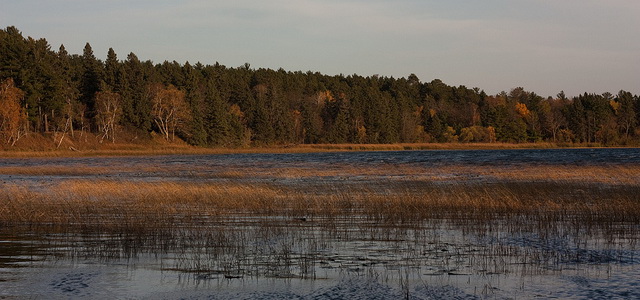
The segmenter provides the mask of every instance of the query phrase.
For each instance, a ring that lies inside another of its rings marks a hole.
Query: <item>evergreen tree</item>
[[[107,55],[107,58],[105,62],[105,72],[104,81],[108,90],[113,91],[119,91],[120,87],[119,83],[120,75],[120,70],[121,66],[117,58],[117,56],[113,48],[109,48]]]
[[[206,96],[206,89],[203,76],[200,70],[194,68],[187,62],[183,68],[183,72],[185,80],[181,88],[186,91],[186,101],[189,108],[191,117],[185,131],[186,135],[183,137],[189,144],[203,146],[207,144],[207,133],[205,121],[206,109],[207,109]]]
[[[16,27],[0,30],[0,81],[12,79],[15,87],[23,92],[20,103],[29,121],[23,128],[52,133],[60,144],[68,131],[73,135],[74,128],[99,132],[98,125],[91,128],[87,124],[104,125],[95,102],[97,92],[117,97],[123,115],[113,129],[121,125],[127,130],[145,135],[161,126],[154,123],[153,106],[154,86],[176,86],[163,94],[184,95],[184,118],[170,130],[190,144],[225,146],[247,145],[252,142],[260,144],[313,143],[325,142],[334,143],[387,143],[425,141],[453,141],[460,135],[462,141],[495,140],[506,142],[551,141],[615,144],[629,144],[640,143],[638,124],[640,108],[638,96],[621,90],[618,94],[584,94],[569,100],[562,91],[556,99],[545,99],[520,87],[490,97],[478,88],[452,87],[437,79],[424,83],[414,74],[404,78],[350,75],[327,76],[316,72],[288,72],[282,69],[252,69],[248,63],[234,69],[218,64],[210,65],[170,62],[155,64],[149,60],[141,61],[131,52],[124,61],[119,61],[114,49],[109,48],[104,63],[96,58],[88,42],[80,55],[69,54],[63,46],[55,53],[45,39],[24,38]]]
[[[145,79],[144,66],[134,53],[130,53],[123,65],[119,83],[122,96],[124,118],[126,122],[135,128],[146,132],[150,131],[153,120],[151,114],[151,103],[147,88],[149,82]]]
[[[207,135],[207,144],[213,146],[228,146],[238,144],[240,137],[238,133],[234,133],[231,123],[232,123],[231,118],[232,116],[229,111],[229,106],[227,102],[222,99],[212,81],[208,81],[206,91],[206,113],[204,120],[207,125],[206,127]]]
[[[94,55],[93,51],[89,43],[86,44],[83,50],[82,61],[82,75],[80,83],[80,102],[86,106],[88,110],[90,118],[94,118],[95,112],[94,102],[96,93],[100,90],[101,82],[103,79],[103,72],[102,65]]]

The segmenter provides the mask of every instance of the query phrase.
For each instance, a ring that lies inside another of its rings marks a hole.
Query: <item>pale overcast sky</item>
[[[585,92],[593,93],[616,92],[623,89],[640,95],[640,0],[440,0],[266,0],[260,1],[238,0],[229,1],[213,0],[113,0],[109,1],[87,0],[0,0],[0,26],[17,26],[25,37],[46,38],[55,51],[63,43],[70,53],[81,53],[85,43],[89,42],[98,58],[105,59],[108,48],[113,47],[121,60],[133,51],[140,59],[156,62],[171,61],[211,64],[217,62],[234,68],[248,62],[255,68],[283,68],[290,71],[318,71],[329,75],[350,74],[405,77],[414,72],[423,82],[438,78],[448,84],[482,88],[490,95],[520,86],[544,96],[554,96],[563,89],[570,96]]]

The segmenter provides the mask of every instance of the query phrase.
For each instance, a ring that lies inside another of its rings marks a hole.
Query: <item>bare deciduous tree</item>
[[[96,123],[101,134],[100,142],[102,143],[105,138],[110,139],[115,143],[116,130],[118,122],[122,115],[121,101],[121,97],[118,93],[107,91],[96,93],[95,103],[96,111]]]

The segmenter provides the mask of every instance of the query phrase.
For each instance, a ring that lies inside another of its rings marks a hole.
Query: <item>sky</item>
[[[413,73],[423,82],[439,79],[448,84],[479,88],[492,95],[520,86],[542,96],[554,96],[562,90],[568,95],[625,91],[640,95],[640,0],[634,0],[380,0],[235,0],[231,1],[213,0],[0,0],[0,27],[15,26],[27,37],[45,38],[55,51],[63,43],[68,52],[80,54],[88,41],[97,58],[104,60],[111,46],[122,60],[132,51],[141,59],[156,62],[171,61],[210,64],[218,63],[234,68],[248,62],[251,67],[320,72],[328,75],[349,74],[406,77]]]

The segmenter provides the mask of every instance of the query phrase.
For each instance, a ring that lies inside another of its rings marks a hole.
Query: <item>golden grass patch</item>
[[[588,219],[640,221],[640,200],[636,197],[639,190],[637,186],[625,186],[606,191],[592,185],[578,185],[571,183],[503,183],[488,185],[469,185],[465,184],[431,185],[419,192],[405,191],[375,191],[366,186],[326,187],[324,194],[258,184],[171,182],[154,182],[69,180],[46,191],[30,191],[22,187],[11,185],[2,186],[0,197],[0,223],[11,224],[69,225],[104,227],[155,227],[190,222],[232,214],[276,215],[287,216],[320,216],[324,217],[356,215],[392,222],[418,220],[429,218],[475,218],[488,219],[500,215],[531,214],[567,217],[578,215]]]

